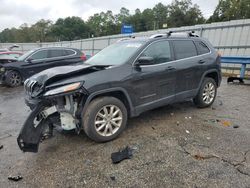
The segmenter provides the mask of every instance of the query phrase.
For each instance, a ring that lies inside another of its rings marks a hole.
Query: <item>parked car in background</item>
[[[74,48],[56,47],[48,47],[44,48],[39,48],[30,51],[19,57],[16,62],[9,63],[1,65],[0,70],[1,81],[2,83],[11,87],[15,87],[20,85],[29,77],[37,73],[49,68],[60,66],[71,65],[81,63],[87,59],[85,54],[79,50]]]

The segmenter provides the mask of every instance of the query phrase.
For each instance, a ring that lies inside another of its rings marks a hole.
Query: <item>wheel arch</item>
[[[5,74],[7,74],[7,72],[15,71],[15,72],[19,73],[20,77],[21,75],[22,83],[24,81],[24,77],[22,73],[19,69],[15,68],[7,68]]]
[[[87,108],[91,101],[92,101],[96,98],[104,96],[109,96],[114,97],[122,101],[124,104],[128,112],[128,116],[134,116],[135,113],[134,110],[132,103],[132,102],[128,93],[124,88],[120,88],[121,87],[117,88],[111,88],[99,91],[92,93],[88,96],[84,105],[82,113],[85,113],[87,109]]]
[[[213,69],[211,70],[209,70],[205,72],[202,76],[202,79],[200,80],[199,87],[199,89],[205,77],[213,78],[215,81],[217,85],[218,88],[220,85],[220,78],[219,74],[220,75],[218,71],[219,70]]]

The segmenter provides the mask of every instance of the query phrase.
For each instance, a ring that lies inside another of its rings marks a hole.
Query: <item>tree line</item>
[[[4,29],[0,34],[0,42],[41,42],[64,41],[111,35],[120,33],[122,24],[128,24],[133,26],[135,32],[145,31],[159,29],[177,27],[214,22],[223,21],[227,21],[235,19],[243,19],[250,18],[250,0],[220,0],[211,17],[206,20],[197,4],[192,4],[192,0],[173,0],[171,4],[167,5],[160,3],[156,4],[153,8],[149,8],[142,10],[137,8],[132,15],[127,8],[123,7],[120,10],[119,14],[113,14],[113,12],[109,10],[106,12],[97,13],[89,17],[86,22],[82,18],[73,16],[74,17],[60,18],[54,22],[50,20],[40,20],[36,23],[30,26],[27,24],[23,24],[18,28]]]

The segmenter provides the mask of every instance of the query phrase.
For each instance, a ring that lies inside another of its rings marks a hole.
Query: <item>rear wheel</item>
[[[22,78],[19,72],[15,71],[11,71],[13,70],[9,71],[6,73],[5,81],[7,85],[11,87],[15,87],[20,86],[22,82]]]
[[[198,93],[196,97],[194,98],[194,102],[197,106],[201,108],[208,107],[212,105],[216,97],[217,91],[217,86],[215,80],[211,78],[207,78],[207,76],[203,81],[200,88]]]
[[[125,106],[119,99],[112,97],[99,97],[101,98],[94,99],[89,105],[86,111],[83,115],[83,124],[84,130],[88,137],[97,142],[104,142],[109,141],[114,139],[123,131],[126,126],[127,120],[127,110]]]

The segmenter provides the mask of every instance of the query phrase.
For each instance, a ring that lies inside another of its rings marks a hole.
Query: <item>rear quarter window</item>
[[[175,56],[177,60],[180,59],[196,56],[197,56],[197,52],[194,42],[190,40],[175,40],[177,41],[173,41],[174,50],[175,52]]]
[[[65,50],[65,54],[68,55],[75,55],[76,53],[76,51],[68,49],[69,50]]]
[[[196,44],[197,50],[199,55],[205,54],[210,52],[210,50],[207,46],[206,44],[201,41],[195,41],[195,46]]]

